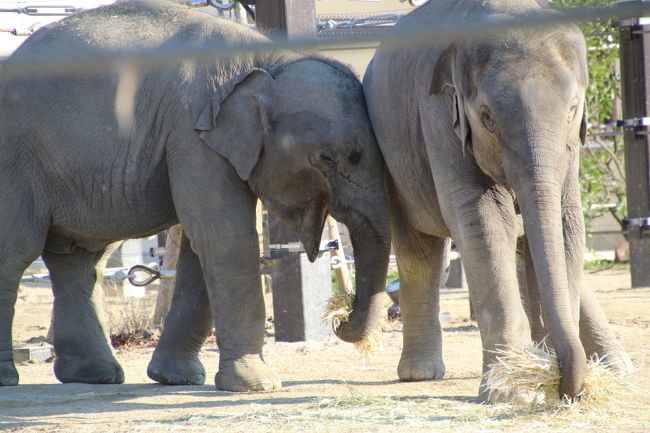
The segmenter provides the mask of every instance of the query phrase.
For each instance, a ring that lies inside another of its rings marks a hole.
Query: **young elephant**
[[[527,317],[519,295],[516,262],[519,210],[523,221],[529,253],[528,276],[536,280],[529,291],[539,293],[546,327],[558,356],[561,373],[559,393],[574,399],[581,391],[584,380],[587,354],[607,355],[624,372],[629,366],[629,361],[610,331],[591,291],[582,285],[584,230],[578,183],[578,161],[580,142],[585,140],[584,92],[588,81],[584,39],[576,26],[559,26],[542,29],[514,30],[472,41],[457,40],[448,45],[412,48],[380,46],[363,80],[370,116],[391,177],[388,187],[393,235],[401,278],[400,306],[404,324],[404,346],[398,372],[402,381],[438,378],[444,374],[437,295],[446,239],[452,237],[458,246],[467,275],[471,301],[482,336],[484,372],[495,359],[494,349],[526,345],[532,340]],[[450,20],[508,17],[528,13],[541,7],[533,0],[432,0],[404,18],[397,27],[430,26]],[[487,396],[483,383],[478,394],[484,400]]]
[[[54,77],[3,79],[0,90],[0,220],[0,385],[16,385],[19,379],[12,357],[11,327],[19,280],[28,264],[42,254],[53,282],[55,373],[61,382],[121,383],[125,378],[105,339],[92,297],[111,244],[119,239],[148,236],[180,221],[184,230],[173,303],[148,371],[151,378],[168,384],[201,384],[206,374],[196,355],[215,320],[220,356],[216,387],[233,391],[275,389],[281,384],[262,360],[265,315],[259,272],[259,250],[255,222],[256,198],[298,231],[310,260],[317,256],[323,225],[328,212],[349,227],[356,254],[358,306],[351,323],[339,330],[343,338],[358,339],[365,334],[368,320],[382,313],[376,301],[383,291],[389,251],[388,211],[383,188],[383,162],[371,129],[359,80],[345,67],[330,60],[284,53],[241,55],[203,65],[187,62],[169,69],[141,69],[136,93],[133,126],[126,130],[119,128],[114,111],[118,77],[110,72]],[[247,27],[205,15],[182,5],[158,1],[121,2],[76,15],[36,32],[8,61],[23,61],[56,52],[91,56],[138,48],[193,49],[265,40]]]

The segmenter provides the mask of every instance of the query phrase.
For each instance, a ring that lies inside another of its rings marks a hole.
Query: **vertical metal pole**
[[[271,287],[273,299],[275,334],[276,341],[299,341],[322,338],[330,334],[330,330],[322,324],[321,319],[323,306],[331,295],[331,274],[329,253],[322,254],[314,264],[309,263],[305,253],[290,254],[284,253],[271,273]],[[256,5],[256,25],[258,29],[273,38],[278,39],[315,35],[316,23],[314,0],[257,0]],[[283,244],[300,240],[296,232],[288,227],[282,220],[269,213],[268,220],[269,242],[273,244]]]
[[[647,126],[626,127],[624,139],[625,143],[626,188],[627,192],[628,219],[630,223],[628,227],[628,238],[630,246],[631,274],[632,287],[641,287],[650,286],[650,227],[646,218],[650,217],[650,139]],[[637,118],[644,118],[650,116],[650,81],[648,77],[650,70],[650,19],[636,19],[620,24],[620,52],[623,107],[623,116],[627,121]]]

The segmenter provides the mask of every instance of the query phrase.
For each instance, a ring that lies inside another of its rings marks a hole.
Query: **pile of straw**
[[[325,323],[329,323],[335,331],[343,324],[349,321],[349,317],[353,309],[354,294],[350,293],[336,294],[330,299],[324,311],[322,319]],[[366,359],[376,348],[379,338],[381,325],[377,322],[371,332],[362,339],[354,344],[355,349]]]
[[[524,348],[496,351],[497,360],[486,374],[485,382],[489,395],[489,401],[507,401],[516,402],[517,396],[528,396],[533,404],[549,404],[568,403],[559,399],[558,391],[560,380],[560,373],[555,352],[543,342]],[[607,364],[598,359],[590,359],[587,364],[587,370],[583,390],[579,397],[581,404],[601,403],[608,400],[614,395],[626,388],[627,384],[617,375],[608,368]]]

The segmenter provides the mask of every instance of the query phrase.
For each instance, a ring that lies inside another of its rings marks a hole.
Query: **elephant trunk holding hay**
[[[254,55],[241,54],[202,65],[187,61],[171,68],[138,70],[131,125],[116,121],[115,104],[118,76],[112,72],[58,76],[4,78],[0,84],[0,188],[2,200],[0,238],[0,385],[17,385],[19,377],[12,358],[11,327],[20,277],[25,268],[41,254],[49,270],[54,292],[54,322],[55,374],[61,382],[122,383],[125,377],[105,338],[94,299],[110,247],[116,240],[147,236],[180,222],[184,231],[180,249],[176,288],[159,343],[147,370],[150,378],[166,384],[202,384],[206,376],[197,354],[215,321],[220,357],[215,383],[219,389],[238,391],[276,389],[281,384],[262,359],[265,316],[259,271],[259,245],[254,221],[257,198],[297,231],[311,261],[317,257],[323,224],[328,214],[349,226],[357,265],[357,306],[350,323],[338,330],[347,340],[361,339],[381,312],[380,298],[387,270],[390,241],[388,211],[383,184],[384,164],[370,125],[359,80],[344,65],[326,59],[281,52]],[[127,2],[77,14],[37,31],[7,62],[42,58],[53,53],[75,53],[81,56],[105,55],[131,49],[192,49],[267,41],[261,35],[243,26],[204,15],[185,6],[169,2],[148,0]]]
[[[444,46],[393,47],[385,43],[378,49],[364,77],[364,89],[372,122],[390,175],[387,182],[393,238],[400,274],[400,304],[404,327],[404,345],[398,371],[401,380],[440,378],[445,373],[442,357],[438,291],[448,237],[457,243],[466,273],[472,306],[476,315],[482,339],[484,373],[495,360],[497,349],[521,347],[531,342],[528,314],[533,320],[535,335],[539,337],[540,313],[558,357],[561,374],[559,395],[575,399],[583,388],[587,355],[603,356],[623,373],[630,369],[629,359],[613,336],[590,288],[582,286],[584,226],[579,193],[578,156],[587,128],[584,101],[587,77],[584,39],[576,25],[507,30],[498,35],[472,40],[458,39]],[[534,0],[514,2],[506,0],[432,0],[405,17],[397,26],[406,28],[467,19],[512,17],[541,8]],[[518,220],[522,218],[525,232],[524,254],[530,295],[526,312],[519,294],[517,271]],[[483,381],[478,394],[483,401],[489,397]]]

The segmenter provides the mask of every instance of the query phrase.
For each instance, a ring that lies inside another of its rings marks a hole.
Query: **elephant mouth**
[[[314,201],[307,206],[304,210],[299,221],[298,228],[299,239],[303,245],[309,261],[313,263],[317,258],[320,250],[320,246],[323,230],[328,213],[328,208],[325,201]]]

